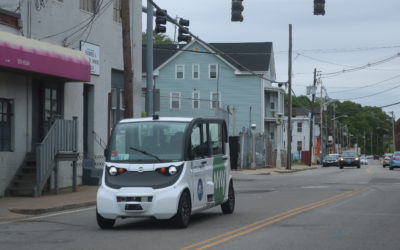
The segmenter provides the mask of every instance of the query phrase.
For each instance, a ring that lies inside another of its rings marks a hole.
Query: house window
[[[121,0],[113,0],[113,20],[119,23],[121,23]]]
[[[297,151],[302,151],[302,141],[297,141]]]
[[[180,64],[176,65],[176,79],[184,79],[184,65]]]
[[[270,105],[271,110],[274,110],[275,108],[275,103],[273,102],[271,102]]]
[[[125,98],[124,94],[124,90],[122,89],[119,90],[120,98],[119,97],[120,105],[120,110],[125,110],[125,107],[124,98],[125,100],[124,96]]]
[[[209,79],[216,79],[218,75],[218,65],[216,64],[210,64],[209,67]]]
[[[12,109],[12,100],[8,99],[4,99],[0,98],[0,151],[11,151],[11,129]]]
[[[220,96],[218,92],[211,92],[210,97],[211,101],[210,104],[210,108],[212,109],[216,109],[214,108],[220,107],[221,99],[220,101]]]
[[[196,91],[192,93],[192,108],[195,109],[200,109],[200,93]]]
[[[195,79],[200,79],[200,65],[198,64],[193,64],[192,67],[192,78]]]
[[[297,132],[300,132],[301,134],[302,130],[302,125],[304,125],[300,122],[298,122],[297,125]]]
[[[170,95],[170,108],[173,109],[180,109],[181,105],[180,101],[181,97],[181,93],[179,92],[171,92]]]
[[[80,9],[84,11],[90,12],[91,13],[95,13],[93,12],[97,11],[98,0],[80,0]]]

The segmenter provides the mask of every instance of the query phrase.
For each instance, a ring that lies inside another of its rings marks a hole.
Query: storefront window
[[[11,151],[11,134],[12,108],[12,101],[13,100],[0,98],[0,151]]]

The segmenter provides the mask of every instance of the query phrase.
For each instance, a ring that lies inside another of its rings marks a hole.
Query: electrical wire
[[[67,47],[76,42],[81,38],[90,26],[92,26],[95,21],[106,11],[113,1],[111,0],[108,2],[102,7],[101,6],[103,2],[103,0],[101,0],[95,11],[91,17],[89,22],[84,26],[79,29],[63,39],[64,46],[66,46]],[[69,43],[67,42],[69,38],[76,34],[83,29],[83,31],[71,41]],[[90,34],[89,32],[88,35]]]
[[[397,85],[389,89],[384,90],[376,93],[364,96],[359,97],[355,97],[346,99],[338,99],[341,100],[346,100],[350,101],[352,100],[361,99],[377,95],[390,91],[399,87],[400,87],[400,84]]]
[[[330,92],[333,93],[339,93],[351,91],[357,90],[370,87],[376,86],[380,84],[396,78],[400,77],[400,74],[399,74],[397,75],[396,75],[387,79],[380,81],[379,82],[367,85],[355,88],[345,90]]]
[[[244,69],[251,74],[261,79],[266,80],[272,83],[285,84],[286,86],[287,82],[281,82],[266,78],[267,77],[262,76],[251,70],[247,67],[243,65],[239,62],[223,52],[219,50],[210,44],[204,41],[197,36],[196,36],[185,27],[181,25],[173,18],[166,13],[165,12],[165,17],[166,15],[168,21],[183,29],[187,30],[187,33],[191,35],[193,37],[198,41],[206,45],[220,55],[223,56],[223,55]],[[152,0],[148,0],[149,3],[154,6],[157,10],[161,10],[161,8]]]
[[[353,72],[357,71],[362,70],[369,67],[385,63],[393,60],[400,56],[400,52],[396,54],[378,61],[376,61],[372,63],[368,63],[362,66],[352,68],[348,69],[344,69],[340,71],[338,71],[326,73],[320,74],[323,75],[322,78],[334,77],[344,73]]]
[[[75,34],[86,27],[88,25],[91,23],[93,16],[93,15],[87,18],[75,25],[70,28],[67,29],[60,32],[42,37],[37,40],[41,40],[53,37],[58,36],[62,34],[66,33],[73,30],[78,27],[83,25],[83,27],[80,27],[78,30],[68,36],[71,36]],[[102,14],[105,10],[113,0],[108,1],[103,7],[100,8],[100,12],[102,12]]]

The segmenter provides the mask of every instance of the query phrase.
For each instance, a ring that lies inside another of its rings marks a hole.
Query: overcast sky
[[[190,20],[190,31],[197,35],[207,42],[273,42],[277,75],[277,81],[287,81],[288,61],[288,26],[292,23],[293,31],[293,89],[297,96],[306,94],[306,86],[312,84],[314,67],[323,74],[322,82],[326,89],[330,98],[343,100],[348,99],[363,105],[376,106],[382,106],[400,102],[400,0],[326,0],[325,8],[326,16],[313,16],[313,0],[244,0],[243,22],[231,22],[231,0],[153,0],[162,8],[167,9],[169,15],[181,17]],[[394,111],[396,118],[400,118],[400,104],[384,108],[386,112]],[[167,35],[172,38],[174,34],[173,26],[167,25]],[[371,66],[367,65],[393,57],[390,61]],[[361,66],[366,66],[361,70],[350,70]],[[143,26],[147,25],[145,14],[143,20]],[[345,73],[329,74],[342,71]],[[143,6],[148,1],[143,0]]]

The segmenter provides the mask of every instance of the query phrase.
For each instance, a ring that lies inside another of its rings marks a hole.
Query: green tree
[[[152,43],[157,44],[173,44],[173,40],[171,40],[171,38],[166,35],[161,33],[157,33],[157,34],[153,32],[153,36],[154,42]],[[142,32],[142,44],[147,44],[147,36],[146,32]]]

